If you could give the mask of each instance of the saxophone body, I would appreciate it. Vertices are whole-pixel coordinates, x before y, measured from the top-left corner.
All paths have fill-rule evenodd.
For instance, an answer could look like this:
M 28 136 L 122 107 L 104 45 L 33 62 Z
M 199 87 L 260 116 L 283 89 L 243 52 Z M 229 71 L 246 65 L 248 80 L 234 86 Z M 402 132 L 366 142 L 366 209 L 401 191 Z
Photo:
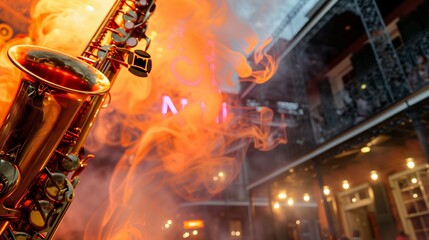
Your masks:
M 131 73 L 145 78 L 151 69 L 151 57 L 146 51 L 150 44 L 150 39 L 146 35 L 147 23 L 155 8 L 155 0 L 117 0 L 87 46 L 81 56 L 76 58 L 45 48 L 27 45 L 15 46 L 8 50 L 9 59 L 21 70 L 21 76 L 19 89 L 0 128 L 0 239 L 51 239 L 73 199 L 75 188 L 80 180 L 80 175 L 93 155 L 85 153 L 83 145 L 100 110 L 103 106 L 109 91 L 121 67 L 126 66 Z M 145 49 L 131 51 L 142 39 L 146 42 Z

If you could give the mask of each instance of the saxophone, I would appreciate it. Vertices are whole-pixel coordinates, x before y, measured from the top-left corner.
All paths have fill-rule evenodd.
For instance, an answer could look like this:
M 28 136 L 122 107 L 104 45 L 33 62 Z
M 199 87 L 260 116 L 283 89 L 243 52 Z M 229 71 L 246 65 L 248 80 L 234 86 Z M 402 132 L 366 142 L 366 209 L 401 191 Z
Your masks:
M 0 130 L 0 239 L 51 239 L 73 199 L 75 189 L 80 179 L 79 175 L 87 165 L 88 160 L 95 156 L 86 154 L 83 145 L 100 110 L 102 108 L 121 66 L 127 67 L 130 72 L 137 76 L 146 77 L 151 70 L 152 64 L 150 55 L 146 52 L 150 44 L 150 39 L 146 34 L 148 20 L 155 10 L 155 0 L 117 0 L 85 49 L 81 56 L 77 58 L 42 47 L 27 45 L 12 46 L 8 51 L 8 57 L 21 72 L 20 85 Z M 141 39 L 145 41 L 145 49 L 132 51 Z

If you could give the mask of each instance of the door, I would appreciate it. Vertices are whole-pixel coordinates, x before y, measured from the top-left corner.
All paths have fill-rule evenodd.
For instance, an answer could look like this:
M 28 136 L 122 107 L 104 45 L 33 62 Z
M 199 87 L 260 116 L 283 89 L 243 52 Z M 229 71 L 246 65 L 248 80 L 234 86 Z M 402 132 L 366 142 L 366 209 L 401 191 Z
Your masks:
M 353 232 L 358 231 L 362 240 L 369 240 L 374 239 L 374 234 L 372 230 L 373 229 L 375 228 L 373 218 L 370 217 L 374 215 L 374 214 L 370 212 L 367 206 L 362 206 L 364 207 L 360 207 L 346 211 L 347 218 L 347 222 L 348 226 L 352 233 Z

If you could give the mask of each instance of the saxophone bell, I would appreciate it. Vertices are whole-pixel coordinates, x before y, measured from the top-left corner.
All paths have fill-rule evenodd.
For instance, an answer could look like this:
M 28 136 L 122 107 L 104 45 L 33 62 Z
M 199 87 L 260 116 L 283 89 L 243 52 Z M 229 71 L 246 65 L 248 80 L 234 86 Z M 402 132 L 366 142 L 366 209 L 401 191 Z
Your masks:
M 35 229 L 43 227 L 46 221 L 35 221 L 43 215 L 51 216 L 50 211 L 57 211 L 49 201 L 42 202 L 32 198 L 32 194 L 28 194 L 31 188 L 40 185 L 48 175 L 51 180 L 47 181 L 44 189 L 51 203 L 71 201 L 74 193 L 72 185 L 65 180 L 61 173 L 51 174 L 47 168 L 48 161 L 54 154 L 57 147 L 62 141 L 64 136 L 74 129 L 69 129 L 72 122 L 76 117 L 84 102 L 94 96 L 103 95 L 110 89 L 110 82 L 102 73 L 93 67 L 71 56 L 41 47 L 26 45 L 18 45 L 9 49 L 8 55 L 12 63 L 22 71 L 18 90 L 0 129 L 0 229 L 3 229 L 1 233 L 8 227 L 12 220 L 23 216 L 17 216 L 16 212 L 21 212 L 20 208 L 29 208 L 25 211 L 30 213 L 26 221 L 33 225 Z M 24 200 L 33 204 L 24 205 Z M 57 190 L 58 185 L 61 189 Z

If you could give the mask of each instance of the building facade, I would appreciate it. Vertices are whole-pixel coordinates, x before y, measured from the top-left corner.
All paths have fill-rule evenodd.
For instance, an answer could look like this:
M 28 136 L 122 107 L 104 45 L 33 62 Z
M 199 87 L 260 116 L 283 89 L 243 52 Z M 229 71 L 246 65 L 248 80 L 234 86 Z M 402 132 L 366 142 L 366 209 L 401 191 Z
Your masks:
M 251 219 L 253 223 L 252 239 L 337 239 L 343 236 L 352 237 L 359 234 L 362 239 L 393 239 L 400 235 L 406 235 L 411 239 L 429 239 L 429 174 L 428 170 L 429 156 L 427 137 L 428 55 L 427 43 L 429 3 L 425 1 L 378 1 L 366 0 L 340 1 L 326 1 L 314 11 L 311 19 L 297 35 L 292 39 L 284 50 L 280 66 L 290 70 L 283 75 L 275 77 L 274 83 L 284 81 L 292 95 L 284 96 L 285 90 L 269 101 L 278 102 L 283 101 L 296 103 L 304 110 L 302 115 L 285 115 L 296 120 L 288 129 L 288 145 L 279 151 L 283 159 L 276 160 L 259 153 L 249 155 L 249 171 L 254 172 L 247 185 L 250 195 Z M 265 169 L 263 174 L 256 173 L 255 167 L 261 161 L 272 161 L 272 169 Z M 256 87 L 245 98 L 264 105 Z M 252 204 L 259 199 L 266 199 L 269 204 L 264 210 Z M 265 218 L 271 219 L 270 228 L 260 228 L 259 221 Z

